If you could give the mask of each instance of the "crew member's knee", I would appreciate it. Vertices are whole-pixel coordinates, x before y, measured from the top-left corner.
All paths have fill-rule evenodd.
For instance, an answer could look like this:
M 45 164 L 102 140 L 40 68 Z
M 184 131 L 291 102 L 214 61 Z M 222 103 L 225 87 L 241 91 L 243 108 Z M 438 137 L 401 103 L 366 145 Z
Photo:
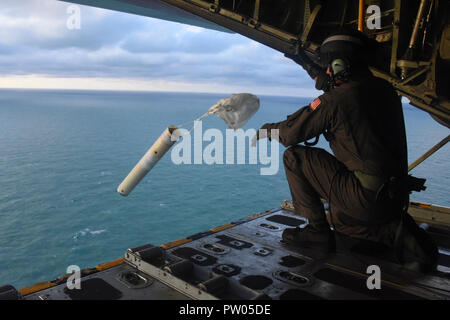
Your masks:
M 293 147 L 290 147 L 286 149 L 283 154 L 283 160 L 285 161 L 291 158 L 292 157 L 294 152 L 293 151 Z
M 297 159 L 296 150 L 295 152 L 296 147 L 295 146 L 291 146 L 284 151 L 283 157 L 283 161 L 285 168 L 291 168 L 293 164 L 294 164 L 298 163 Z
M 299 145 L 295 145 L 297 146 L 292 146 L 288 148 L 284 151 L 283 157 L 283 161 L 285 166 L 287 165 L 290 166 L 294 163 L 298 165 L 302 162 L 308 147 L 303 146 Z

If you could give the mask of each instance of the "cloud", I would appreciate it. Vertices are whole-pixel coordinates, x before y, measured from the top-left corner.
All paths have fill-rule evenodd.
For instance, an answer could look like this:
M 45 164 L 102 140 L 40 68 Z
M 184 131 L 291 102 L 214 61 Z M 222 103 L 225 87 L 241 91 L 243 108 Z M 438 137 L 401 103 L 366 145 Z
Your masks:
M 17 80 L 17 76 L 33 75 L 35 77 L 62 79 L 120 79 L 128 81 L 136 80 L 140 83 L 180 83 L 180 87 L 186 88 L 185 84 L 190 83 L 201 92 L 201 86 L 219 88 L 234 88 L 245 87 L 258 88 L 265 92 L 278 92 L 283 88 L 294 93 L 297 88 L 299 92 L 307 92 L 311 95 L 317 95 L 312 82 L 301 68 L 280 53 L 240 35 L 219 32 L 181 24 L 89 7 L 81 6 L 81 30 L 69 30 L 66 25 L 69 16 L 67 9 L 70 4 L 52 0 L 2 0 L 0 4 L 0 78 Z

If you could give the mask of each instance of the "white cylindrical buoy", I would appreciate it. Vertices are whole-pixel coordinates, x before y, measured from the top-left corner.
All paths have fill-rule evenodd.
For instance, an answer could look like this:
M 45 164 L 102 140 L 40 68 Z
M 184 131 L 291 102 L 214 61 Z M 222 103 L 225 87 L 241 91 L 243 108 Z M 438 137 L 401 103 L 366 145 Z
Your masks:
M 174 126 L 169 126 L 161 135 L 155 143 L 149 149 L 119 186 L 117 190 L 120 195 L 127 196 L 144 177 L 155 165 L 164 155 L 171 147 L 176 141 L 177 139 L 172 140 L 172 133 L 178 128 Z

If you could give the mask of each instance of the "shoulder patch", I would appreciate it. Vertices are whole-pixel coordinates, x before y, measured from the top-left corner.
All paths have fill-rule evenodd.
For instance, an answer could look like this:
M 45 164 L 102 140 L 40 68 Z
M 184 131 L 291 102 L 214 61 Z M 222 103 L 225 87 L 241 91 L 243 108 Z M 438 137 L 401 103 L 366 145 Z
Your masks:
M 312 110 L 315 110 L 321 103 L 321 102 L 320 98 L 316 98 L 313 102 L 311 102 L 310 106 Z

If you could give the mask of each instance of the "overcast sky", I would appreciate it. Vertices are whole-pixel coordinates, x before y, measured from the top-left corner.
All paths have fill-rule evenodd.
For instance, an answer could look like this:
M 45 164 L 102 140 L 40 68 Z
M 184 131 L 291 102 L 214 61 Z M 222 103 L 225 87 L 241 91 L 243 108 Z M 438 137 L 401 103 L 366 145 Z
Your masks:
M 240 35 L 226 33 L 155 19 L 83 6 L 79 6 L 81 10 L 81 30 L 68 30 L 67 23 L 69 16 L 67 9 L 71 4 L 54 0 L 0 0 L 0 88 L 45 88 L 185 91 L 230 93 L 235 92 L 250 92 L 258 94 L 305 96 L 314 96 L 319 94 L 303 69 L 276 51 Z

